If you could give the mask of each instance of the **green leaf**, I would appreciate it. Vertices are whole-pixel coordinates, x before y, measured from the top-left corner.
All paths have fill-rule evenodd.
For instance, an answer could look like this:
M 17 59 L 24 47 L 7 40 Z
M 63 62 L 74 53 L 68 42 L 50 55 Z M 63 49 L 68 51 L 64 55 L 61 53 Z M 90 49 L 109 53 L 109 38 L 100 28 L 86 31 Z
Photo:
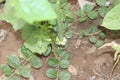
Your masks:
M 54 11 L 50 5 L 51 4 L 47 1 L 49 0 L 28 0 L 30 1 L 26 0 L 12 0 L 13 3 L 18 15 L 21 16 L 19 17 L 25 20 L 25 21 L 31 24 L 33 24 L 33 22 L 38 21 L 44 21 L 54 19 L 56 18 L 56 15 Z
M 97 40 L 95 36 L 89 36 L 88 38 L 90 42 L 94 44 L 95 42 L 96 44 Z
M 58 65 L 59 61 L 55 58 L 49 58 L 48 61 L 48 65 L 51 67 L 56 67 Z
M 106 0 L 96 0 L 97 5 L 101 6 L 105 6 L 106 2 Z
M 88 33 L 94 33 L 98 31 L 97 27 L 93 25 L 91 26 L 90 27 L 88 31 L 90 32 Z
M 31 74 L 31 71 L 29 67 L 25 66 L 21 66 L 18 71 L 18 74 L 25 78 L 29 78 Z
M 105 39 L 106 38 L 106 34 L 103 32 L 102 31 L 99 35 L 99 36 L 101 39 Z
M 81 9 L 80 8 L 77 12 L 77 14 L 79 17 L 84 16 L 84 11 Z
M 59 56 L 63 59 L 69 59 L 70 55 L 68 52 L 64 51 L 60 53 Z
M 115 6 L 120 4 L 120 0 L 113 0 L 114 7 Z
M 45 53 L 48 47 L 48 46 L 51 42 L 51 40 L 48 34 L 44 31 L 37 29 L 39 30 L 34 31 L 33 33 L 28 40 L 24 43 L 25 47 L 32 51 L 34 53 L 39 53 L 40 54 Z
M 20 55 L 28 61 L 29 61 L 34 54 L 28 49 L 23 45 L 22 44 L 21 49 Z
M 46 52 L 42 55 L 47 56 L 51 53 L 52 48 L 51 50 L 51 46 L 48 46 L 47 50 L 46 51 Z
M 4 76 L 10 76 L 12 74 L 12 70 L 9 66 L 5 64 L 1 64 L 1 68 L 2 72 L 6 75 Z
M 68 38 L 71 38 L 73 34 L 73 31 L 72 30 L 68 30 L 65 35 L 67 39 Z
M 23 40 L 27 40 L 36 29 L 36 27 L 31 25 L 26 24 L 22 29 L 22 38 Z
M 6 58 L 8 64 L 13 68 L 18 68 L 20 66 L 20 62 L 18 57 L 15 55 L 8 55 Z
M 12 5 L 14 4 L 13 1 L 15 0 L 6 0 L 6 2 L 4 6 L 3 11 L 4 12 L 0 13 L 0 19 L 3 20 L 4 20 L 12 24 L 15 31 L 16 30 L 17 30 L 23 27 L 26 23 L 27 22 L 25 22 L 20 18 L 19 17 L 16 12 L 15 7 Z
M 52 69 L 48 69 L 46 72 L 46 75 L 50 78 L 56 78 L 57 76 L 57 71 L 56 70 L 51 68 Z
M 71 76 L 69 72 L 67 71 L 61 71 L 59 74 L 58 78 L 60 79 L 58 80 L 70 80 L 71 78 Z
M 103 21 L 103 19 L 100 19 L 98 23 L 99 26 L 101 26 Z
M 108 11 L 109 10 L 105 7 L 100 7 L 102 8 L 99 8 L 98 12 L 101 17 L 104 17 Z
M 104 44 L 104 41 L 100 40 L 97 40 L 96 45 L 95 43 L 95 47 L 99 48 L 100 47 Z
M 86 13 L 87 12 L 91 11 L 94 7 L 94 6 L 89 4 L 85 4 L 83 7 L 83 9 Z
M 38 57 L 34 55 L 35 56 L 31 56 L 33 57 L 29 60 L 29 64 L 33 67 L 36 68 L 40 68 L 42 65 L 42 60 Z
M 87 19 L 87 17 L 85 16 L 83 16 L 79 18 L 79 22 L 85 22 Z
M 68 60 L 64 59 L 63 58 L 60 62 L 60 64 L 59 64 L 61 68 L 68 68 L 70 64 Z
M 102 26 L 103 26 L 108 29 L 113 30 L 119 30 L 120 28 L 120 14 L 119 16 L 120 9 L 120 5 L 118 5 L 112 9 L 108 12 L 103 20 Z
M 88 17 L 91 19 L 96 19 L 98 16 L 98 12 L 92 11 L 88 13 Z
M 80 38 L 81 38 L 85 37 L 88 33 L 88 31 L 86 30 L 82 30 L 78 31 L 80 32 Z
M 48 21 L 50 25 L 51 25 L 55 26 L 57 23 L 56 19 L 53 19 Z

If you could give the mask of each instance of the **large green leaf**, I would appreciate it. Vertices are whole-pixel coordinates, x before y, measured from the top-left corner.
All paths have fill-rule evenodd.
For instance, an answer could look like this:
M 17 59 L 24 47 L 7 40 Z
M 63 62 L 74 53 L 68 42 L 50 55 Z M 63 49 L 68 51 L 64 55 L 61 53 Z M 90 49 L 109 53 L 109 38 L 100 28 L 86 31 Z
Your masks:
M 17 12 L 19 16 L 27 22 L 32 24 L 34 21 L 42 21 L 54 19 L 56 18 L 56 14 L 55 13 L 51 7 L 48 1 L 49 0 L 12 0 L 12 1 Z
M 47 35 L 44 31 L 40 30 L 35 30 L 37 31 L 34 31 L 32 35 L 31 35 L 29 39 L 28 37 L 28 40 L 24 43 L 25 47 L 32 51 L 33 53 L 37 53 L 41 54 L 46 52 L 47 49 L 49 44 L 50 44 L 51 40 L 49 36 L 48 37 L 48 33 Z
M 113 4 L 116 5 L 120 4 L 120 0 L 113 0 Z
M 104 27 L 109 29 L 112 30 L 119 30 L 120 28 L 120 14 L 119 16 L 120 10 L 120 5 L 118 5 L 112 9 L 108 12 L 103 20 L 102 26 L 104 26 Z
M 15 31 L 16 30 L 17 30 L 24 26 L 26 24 L 21 18 L 20 19 L 16 13 L 16 11 L 14 7 L 12 6 L 15 4 L 11 3 L 15 0 L 6 0 L 6 2 L 3 10 L 4 10 L 0 15 L 0 19 L 3 20 L 4 20 L 12 24 Z

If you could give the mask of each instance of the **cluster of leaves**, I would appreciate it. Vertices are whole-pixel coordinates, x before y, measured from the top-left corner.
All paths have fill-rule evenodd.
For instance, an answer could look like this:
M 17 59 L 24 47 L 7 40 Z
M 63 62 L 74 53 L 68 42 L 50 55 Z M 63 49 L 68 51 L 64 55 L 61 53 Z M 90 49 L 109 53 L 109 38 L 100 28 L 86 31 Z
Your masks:
M 54 45 L 65 45 L 67 40 L 65 39 L 67 38 L 71 38 L 73 32 L 68 27 L 68 23 L 74 20 L 74 16 L 73 15 L 70 11 L 70 4 L 67 3 L 67 0 L 38 0 L 34 1 L 20 0 L 6 0 L 6 2 L 3 10 L 4 10 L 0 15 L 0 19 L 4 20 L 12 24 L 14 29 L 15 30 L 22 29 L 22 37 L 25 42 L 23 44 L 20 49 L 20 58 L 31 65 L 32 67 L 36 68 L 40 68 L 42 65 L 42 60 L 34 54 L 36 53 L 40 55 L 47 56 L 49 56 L 52 51 L 56 57 L 57 54 L 55 52 L 54 47 L 57 47 Z M 11 55 L 7 57 L 8 65 L 3 64 L 1 68 L 4 74 L 6 75 L 5 80 L 20 80 L 20 76 L 27 78 L 31 77 L 30 76 L 30 69 L 28 66 L 24 66 L 27 64 L 23 62 L 20 62 L 21 59 L 20 59 L 16 56 Z M 56 61 L 57 59 L 61 67 L 66 68 L 69 66 L 69 62 L 68 59 L 64 59 L 59 62 L 59 59 L 55 58 Z M 60 73 L 60 80 L 63 80 L 65 75 L 62 74 L 64 73 L 69 76 L 69 75 L 70 74 L 65 71 L 64 71 Z M 55 71 L 51 70 L 53 71 L 49 70 L 51 71 L 47 71 L 47 73 L 51 74 Z M 69 80 L 71 78 L 67 79 L 65 77 L 65 80 Z M 51 66 L 53 65 L 54 67 L 54 64 L 51 64 Z M 61 55 L 63 54 L 65 53 L 61 53 Z M 66 67 L 66 63 L 68 63 L 67 65 Z M 54 58 L 51 59 L 54 60 Z M 21 71 L 19 70 L 22 69 Z
M 94 5 L 89 4 L 85 4 L 83 7 L 83 9 L 79 9 L 77 12 L 77 14 L 79 17 L 79 22 L 84 22 L 88 19 L 86 18 L 91 18 L 89 19 L 93 20 L 99 17 L 99 16 L 103 18 L 109 10 L 111 8 L 106 6 L 106 1 L 108 0 L 96 0 L 96 3 L 98 6 L 97 10 L 94 6 Z
M 29 63 L 33 68 L 40 68 L 42 65 L 42 60 L 30 51 L 29 49 L 25 48 L 25 47 L 23 44 L 20 50 L 21 52 L 20 56 L 21 54 L 22 58 L 21 56 L 22 60 L 16 55 L 15 54 L 11 54 L 6 57 L 7 63 L 8 64 L 2 64 L 1 67 L 2 71 L 6 77 L 3 77 L 5 78 L 1 80 L 21 80 L 21 77 L 28 78 L 31 76 L 31 70 L 29 66 L 27 66 L 25 65 Z
M 81 39 L 85 37 L 88 37 L 88 40 L 96 46 L 97 48 L 103 45 L 104 43 L 104 41 L 102 41 L 106 38 L 106 34 L 102 31 L 103 32 L 99 31 L 98 30 L 96 26 L 90 26 L 88 30 L 80 30 L 80 33 L 79 38 Z
M 56 58 L 49 58 L 48 61 L 48 65 L 52 68 L 50 68 L 46 71 L 46 75 L 50 78 L 54 79 L 57 78 L 60 80 L 70 80 L 71 76 L 69 72 L 67 70 L 63 70 L 68 68 L 70 63 L 69 62 L 69 56 L 70 56 L 68 52 L 64 51 L 62 51 L 62 50 L 57 48 L 56 51 L 56 52 L 58 56 L 57 60 Z M 60 67 L 62 70 L 62 71 L 59 69 Z

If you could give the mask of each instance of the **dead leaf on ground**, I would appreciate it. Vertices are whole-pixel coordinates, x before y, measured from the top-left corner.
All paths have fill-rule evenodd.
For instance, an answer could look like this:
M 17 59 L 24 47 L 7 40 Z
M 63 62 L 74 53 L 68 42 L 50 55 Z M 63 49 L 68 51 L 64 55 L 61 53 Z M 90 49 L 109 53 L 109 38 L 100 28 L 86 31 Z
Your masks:
M 68 69 L 69 72 L 73 75 L 77 75 L 77 69 L 72 65 L 70 65 Z

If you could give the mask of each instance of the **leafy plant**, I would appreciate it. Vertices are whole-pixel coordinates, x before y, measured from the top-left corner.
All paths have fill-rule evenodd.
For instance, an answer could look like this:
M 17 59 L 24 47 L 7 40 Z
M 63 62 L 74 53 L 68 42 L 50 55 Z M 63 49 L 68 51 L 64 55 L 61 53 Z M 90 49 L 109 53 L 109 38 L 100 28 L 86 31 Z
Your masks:
M 68 52 L 64 51 L 60 50 L 62 49 L 56 48 L 56 52 L 58 53 L 56 53 L 58 57 L 58 59 L 54 58 L 49 58 L 48 60 L 48 64 L 51 68 L 46 71 L 46 73 L 48 77 L 53 79 L 58 78 L 60 79 L 58 80 L 70 80 L 71 75 L 70 75 L 68 71 L 64 69 L 68 68 L 70 63 L 69 62 L 69 57 L 70 57 Z M 58 68 L 62 68 L 62 72 L 61 69 Z
M 79 38 L 82 39 L 85 37 L 88 37 L 88 40 L 98 48 L 99 47 L 103 45 L 104 43 L 104 41 L 103 41 L 106 37 L 106 35 L 103 31 L 99 30 L 99 32 L 96 26 L 90 26 L 88 30 L 80 30 Z M 99 37 L 98 38 L 98 36 L 99 36 Z
M 66 45 L 67 39 L 65 38 L 71 38 L 73 32 L 69 29 L 68 24 L 69 22 L 74 21 L 74 17 L 72 13 L 70 11 L 70 4 L 67 3 L 67 0 L 37 0 L 33 1 L 23 0 L 6 0 L 5 6 L 4 6 L 3 10 L 4 10 L 0 15 L 0 19 L 3 20 L 4 20 L 12 24 L 15 31 L 21 29 L 22 31 L 22 35 L 21 35 L 24 41 L 25 41 L 19 50 L 19 55 L 20 57 L 15 56 L 17 55 L 9 55 L 7 58 L 7 63 L 9 64 L 2 64 L 1 67 L 2 71 L 6 76 L 2 79 L 9 80 L 21 80 L 21 77 L 28 78 L 30 77 L 31 73 L 30 67 L 29 67 L 28 68 L 28 64 L 32 66 L 31 67 L 36 68 L 41 68 L 42 66 L 42 60 L 35 54 L 38 54 L 42 56 L 49 56 L 51 52 L 52 53 L 53 53 L 55 57 L 48 60 L 48 65 L 54 68 L 58 66 L 58 65 L 62 67 L 60 68 L 66 68 L 69 66 L 68 53 L 61 53 L 58 55 L 55 47 L 58 47 Z M 49 69 L 48 71 L 47 69 L 46 75 L 50 78 L 56 78 L 57 76 L 57 70 L 53 69 Z M 60 55 L 61 57 L 60 62 L 58 58 Z

